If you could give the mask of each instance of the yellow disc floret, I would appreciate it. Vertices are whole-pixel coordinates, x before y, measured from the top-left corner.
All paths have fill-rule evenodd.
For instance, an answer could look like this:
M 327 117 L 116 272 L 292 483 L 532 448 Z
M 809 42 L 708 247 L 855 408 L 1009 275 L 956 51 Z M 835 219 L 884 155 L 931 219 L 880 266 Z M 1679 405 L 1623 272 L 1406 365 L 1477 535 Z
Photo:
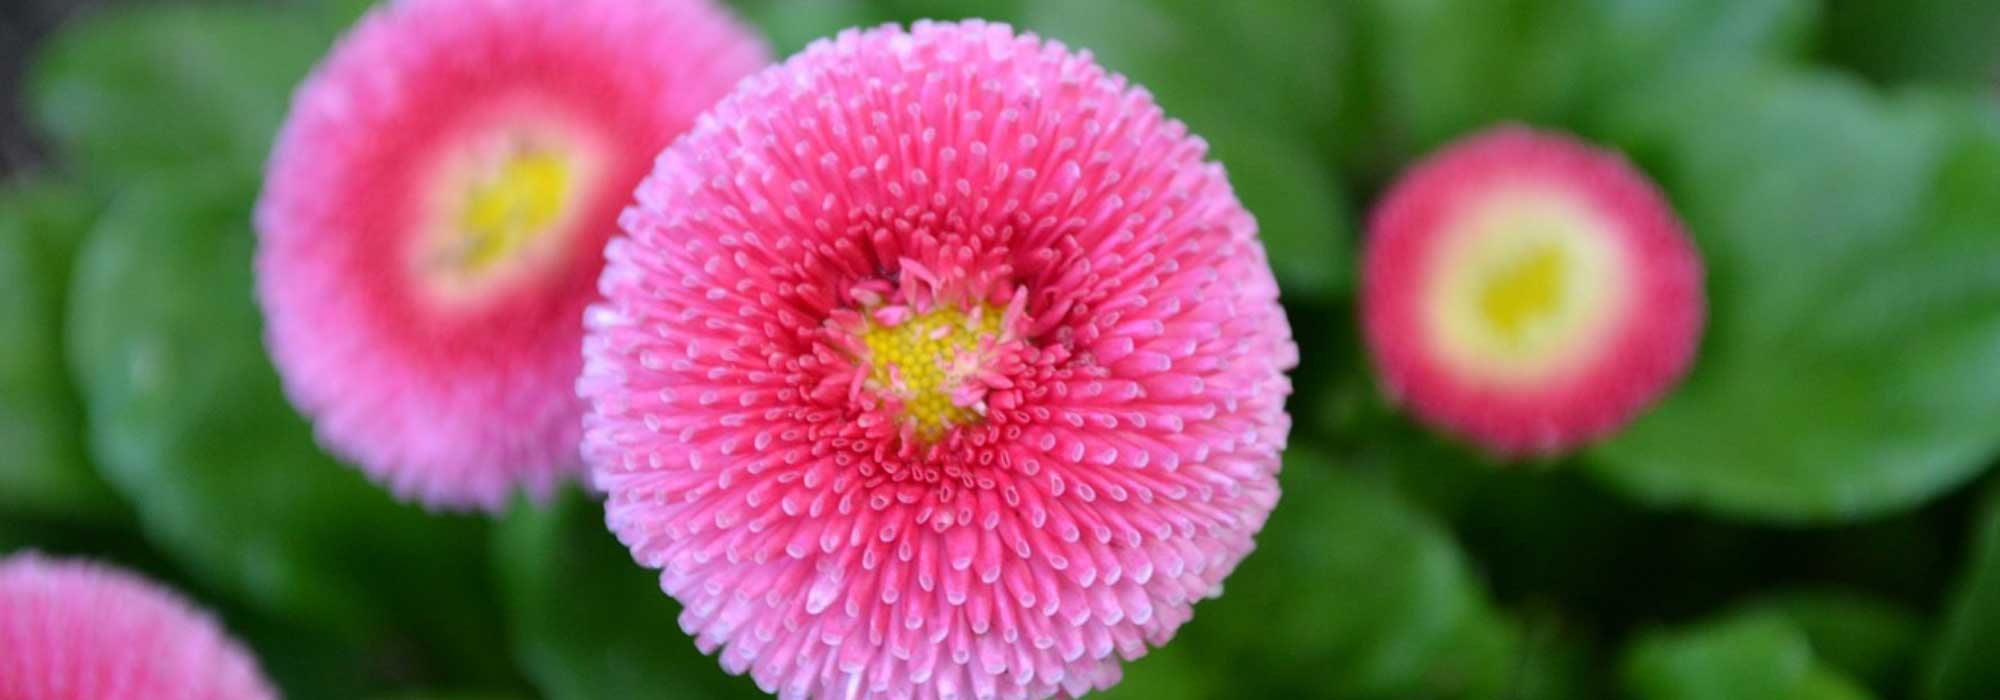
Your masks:
M 524 134 L 501 136 L 490 143 L 472 146 L 441 172 L 428 229 L 418 245 L 417 272 L 432 292 L 447 301 L 478 298 L 483 291 L 544 269 L 562 258 L 566 231 L 572 230 L 593 170 L 572 144 L 558 138 Z
M 1565 302 L 1569 273 L 1567 257 L 1561 248 L 1552 244 L 1517 253 L 1491 274 L 1480 294 L 1480 306 L 1488 324 L 1511 344 L 1519 344 L 1526 328 L 1539 321 L 1560 313 Z
M 1529 191 L 1499 193 L 1474 207 L 1440 240 L 1439 261 L 1429 276 L 1430 322 L 1440 352 L 1461 368 L 1496 382 L 1532 382 L 1562 368 L 1577 354 L 1593 347 L 1593 337 L 1621 302 L 1622 259 L 1603 233 L 1609 224 L 1590 210 L 1558 194 Z
M 867 384 L 873 390 L 896 399 L 901 405 L 904 419 L 914 425 L 920 437 L 935 438 L 951 425 L 961 425 L 980 420 L 981 414 L 975 406 L 956 406 L 952 396 L 969 374 L 977 371 L 977 352 L 982 340 L 997 338 L 1001 330 L 1001 313 L 989 307 L 970 314 L 948 305 L 888 326 L 871 320 L 860 338 L 866 347 Z
M 571 197 L 573 182 L 572 169 L 564 159 L 551 151 L 523 149 L 511 155 L 488 180 L 474 184 L 467 194 L 458 222 L 462 237 L 456 251 L 460 268 L 469 273 L 479 273 L 519 252 L 522 248 L 554 228 Z

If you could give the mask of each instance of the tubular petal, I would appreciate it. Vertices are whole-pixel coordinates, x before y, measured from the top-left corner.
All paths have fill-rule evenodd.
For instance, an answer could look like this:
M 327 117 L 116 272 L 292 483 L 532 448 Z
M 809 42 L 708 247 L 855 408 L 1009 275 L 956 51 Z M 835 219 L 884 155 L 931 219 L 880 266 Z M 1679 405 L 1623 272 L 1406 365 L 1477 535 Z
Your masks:
M 1385 388 L 1418 415 L 1502 455 L 1560 453 L 1619 429 L 1676 383 L 1692 362 L 1705 316 L 1700 259 L 1670 206 L 1654 185 L 1622 158 L 1560 135 L 1506 126 L 1454 144 L 1412 169 L 1393 187 L 1373 215 L 1364 272 L 1363 324 Z
M 1278 497 L 1276 474 L 1289 423 L 1283 408 L 1297 354 L 1255 226 L 1199 140 L 1161 113 L 1146 93 L 1065 46 L 975 20 L 846 32 L 744 82 L 662 157 L 623 219 L 629 236 L 613 242 L 585 344 L 586 456 L 608 497 L 608 523 L 685 607 L 682 624 L 702 648 L 782 698 L 1045 698 L 1111 686 L 1120 664 L 1166 642 L 1244 556 Z
M 258 209 L 258 290 L 273 358 L 293 402 L 312 420 L 321 441 L 400 495 L 438 508 L 499 508 L 517 487 L 539 496 L 579 468 L 581 402 L 573 395 L 583 317 L 620 209 L 659 151 L 740 78 L 767 62 L 761 42 L 708 0 L 400 0 L 376 9 L 346 36 L 299 90 L 273 154 Z
M 0 557 L 0 697 L 75 700 L 273 700 L 278 697 L 247 650 L 227 635 L 213 618 L 170 591 L 121 570 L 90 563 L 47 559 L 33 552 Z

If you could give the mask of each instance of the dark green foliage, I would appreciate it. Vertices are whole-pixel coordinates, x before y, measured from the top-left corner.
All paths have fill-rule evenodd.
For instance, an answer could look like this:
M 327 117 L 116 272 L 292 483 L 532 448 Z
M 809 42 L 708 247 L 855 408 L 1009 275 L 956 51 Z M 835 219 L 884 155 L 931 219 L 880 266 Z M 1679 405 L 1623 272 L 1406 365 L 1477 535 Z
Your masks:
M 762 697 L 750 680 L 723 675 L 715 659 L 703 656 L 690 639 L 678 632 L 679 605 L 661 593 L 656 573 L 635 567 L 626 549 L 603 527 L 603 508 L 585 495 L 571 490 L 544 508 L 519 507 L 496 528 L 493 551 L 512 616 L 515 658 L 549 700 L 658 697 L 692 700 Z
M 1641 91 L 1609 111 L 1604 132 L 1646 160 L 1675 198 L 1706 258 L 1712 314 L 1699 363 L 1682 389 L 1601 451 L 1600 475 L 1649 503 L 1691 503 L 1737 517 L 1785 521 L 1844 520 L 1910 507 L 1970 478 L 1987 465 L 2000 441 L 1990 416 L 2000 413 L 2000 277 L 2000 199 L 1970 193 L 2000 189 L 2000 115 L 1977 100 L 1914 94 L 1891 100 L 1827 73 L 1779 70 L 1730 74 Z M 1656 108 L 1668 98 L 1679 106 L 1668 112 Z
M 2000 489 L 1995 489 L 1976 522 L 1968 558 L 1956 583 L 1937 638 L 1925 668 L 1921 696 L 1935 700 L 1968 700 L 1991 697 L 2000 687 L 2000 664 L 1994 664 L 1996 650 L 2000 650 Z
M 1283 498 L 1251 557 L 1171 644 L 1126 667 L 1127 681 L 1102 697 L 1162 700 L 1261 698 L 1981 700 L 2000 696 L 2000 503 L 1989 472 L 2000 446 L 2000 4 L 1979 0 L 990 0 L 733 0 L 783 56 L 842 28 L 925 18 L 991 17 L 1092 52 L 1205 138 L 1260 224 L 1301 348 Z M 48 169 L 0 185 L 0 553 L 28 547 L 115 560 L 173 584 L 219 612 L 295 698 L 480 699 L 756 698 L 754 684 L 725 674 L 678 629 L 678 608 L 603 527 L 601 507 L 577 490 L 489 521 L 403 506 L 320 448 L 284 399 L 263 347 L 251 289 L 249 217 L 266 151 L 294 86 L 366 0 L 296 0 L 278 3 L 130 2 L 82 14 L 41 45 L 18 99 L 53 158 Z M 1378 394 L 1357 331 L 1353 295 L 1369 203 L 1398 171 L 1436 146 L 1506 120 L 1571 131 L 1627 155 L 1666 190 L 1706 258 L 1710 324 L 1688 381 L 1626 431 L 1574 457 L 1504 465 L 1415 425 Z
M 0 512 L 28 518 L 67 520 L 108 517 L 120 507 L 87 461 L 82 436 L 82 407 L 65 369 L 63 333 L 69 275 L 79 243 L 93 216 L 94 202 L 73 188 L 26 180 L 0 191 L 0 338 L 8 339 L 0 348 L 0 445 L 6 445 L 0 464 Z

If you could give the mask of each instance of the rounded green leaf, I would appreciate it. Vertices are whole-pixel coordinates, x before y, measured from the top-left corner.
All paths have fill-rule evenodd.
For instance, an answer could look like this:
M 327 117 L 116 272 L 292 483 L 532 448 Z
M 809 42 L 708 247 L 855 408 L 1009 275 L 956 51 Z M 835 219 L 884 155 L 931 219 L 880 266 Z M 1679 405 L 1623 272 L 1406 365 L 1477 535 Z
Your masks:
M 1739 615 L 1681 630 L 1658 632 L 1643 637 L 1627 652 L 1622 667 L 1623 686 L 1633 700 L 1864 700 L 1872 695 L 1816 659 L 1807 636 L 1781 615 Z
M 549 700 L 593 700 L 648 697 L 697 700 L 765 698 L 748 679 L 728 676 L 714 659 L 702 655 L 676 622 L 681 608 L 659 588 L 657 574 L 635 564 L 628 552 L 604 526 L 602 506 L 571 489 L 544 508 L 517 507 L 496 529 L 494 552 L 509 609 L 516 660 Z
M 76 171 L 96 184 L 128 181 L 134 177 L 195 162 L 247 174 L 260 172 L 273 133 L 285 113 L 290 91 L 330 43 L 340 11 L 310 12 L 269 5 L 174 4 L 129 4 L 85 16 L 58 33 L 34 62 L 25 93 L 28 110 Z
M 73 189 L 51 184 L 21 183 L 0 189 L 0 339 L 0 406 L 0 468 L 0 513 L 49 519 L 91 519 L 118 513 L 117 500 L 94 472 L 85 455 L 82 410 L 64 365 L 62 335 L 70 272 L 78 243 L 95 213 L 89 199 Z
M 2000 117 L 1979 102 L 1914 96 L 1888 101 L 1851 82 L 1817 74 L 1785 71 L 1681 83 L 1636 95 L 1609 118 L 1607 131 L 1649 165 L 1673 197 L 1702 253 L 1709 278 L 1710 321 L 1696 366 L 1678 391 L 1597 452 L 1595 472 L 1632 495 L 1654 504 L 1689 504 L 1737 517 L 1788 522 L 1856 519 L 1912 506 L 1972 477 L 2000 448 L 2000 362 L 2000 233 Z
M 308 426 L 289 408 L 265 353 L 252 289 L 249 193 L 240 185 L 185 178 L 125 189 L 91 232 L 78 261 L 69 331 L 70 364 L 87 408 L 90 447 L 106 478 L 134 507 L 147 537 L 205 584 L 314 629 L 393 650 L 405 674 L 434 679 L 444 668 L 478 678 L 507 676 L 503 665 L 489 653 L 499 635 L 486 578 L 466 573 L 486 571 L 483 522 L 434 516 L 402 504 L 317 449 Z

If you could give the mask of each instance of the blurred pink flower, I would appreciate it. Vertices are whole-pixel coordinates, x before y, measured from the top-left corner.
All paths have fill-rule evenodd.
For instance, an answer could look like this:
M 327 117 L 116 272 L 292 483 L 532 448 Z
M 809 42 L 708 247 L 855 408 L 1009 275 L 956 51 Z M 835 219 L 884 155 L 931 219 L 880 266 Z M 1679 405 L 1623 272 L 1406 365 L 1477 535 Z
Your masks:
M 539 496 L 579 467 L 581 401 L 574 397 L 583 315 L 619 211 L 657 153 L 738 79 L 768 62 L 762 42 L 708 0 L 399 0 L 374 11 L 343 39 L 298 92 L 270 163 L 256 222 L 262 236 L 256 269 L 272 355 L 293 401 L 313 420 L 322 442 L 404 496 L 436 507 L 497 509 L 518 485 Z
M 1449 146 L 1405 174 L 1376 208 L 1371 223 L 1364 270 L 1363 311 L 1367 337 L 1386 389 L 1420 416 L 1502 455 L 1557 454 L 1622 427 L 1679 380 L 1691 362 L 1705 318 L 1701 263 L 1674 212 L 1656 187 L 1622 158 L 1565 136 L 1505 126 Z
M 278 697 L 249 653 L 225 633 L 212 618 L 173 593 L 129 573 L 98 564 L 47 559 L 31 552 L 0 557 L 0 698 L 31 700 L 266 700 Z
M 1199 140 L 1162 115 L 1148 94 L 1061 45 L 978 21 L 846 32 L 744 82 L 662 157 L 622 221 L 630 237 L 612 242 L 601 287 L 610 299 L 590 312 L 582 392 L 590 399 L 585 446 L 614 531 L 685 606 L 681 625 L 726 668 L 785 698 L 1043 698 L 1112 686 L 1127 661 L 1166 641 L 1249 551 L 1278 495 L 1279 456 L 1290 424 L 1283 408 L 1297 354 L 1255 226 Z

